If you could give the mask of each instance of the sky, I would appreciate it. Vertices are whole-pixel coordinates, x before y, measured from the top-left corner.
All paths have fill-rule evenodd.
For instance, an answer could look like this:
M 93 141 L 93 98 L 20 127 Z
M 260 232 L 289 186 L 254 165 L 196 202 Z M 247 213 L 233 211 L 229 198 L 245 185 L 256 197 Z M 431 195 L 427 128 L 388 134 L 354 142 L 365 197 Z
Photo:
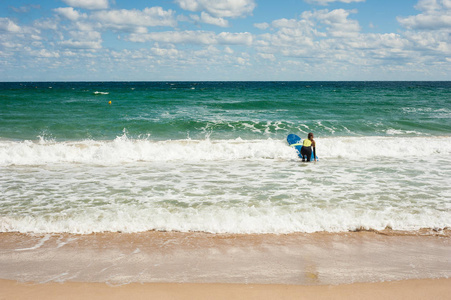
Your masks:
M 429 80 L 451 80 L 451 0 L 213 0 L 0 0 L 0 81 L 254 81 Z

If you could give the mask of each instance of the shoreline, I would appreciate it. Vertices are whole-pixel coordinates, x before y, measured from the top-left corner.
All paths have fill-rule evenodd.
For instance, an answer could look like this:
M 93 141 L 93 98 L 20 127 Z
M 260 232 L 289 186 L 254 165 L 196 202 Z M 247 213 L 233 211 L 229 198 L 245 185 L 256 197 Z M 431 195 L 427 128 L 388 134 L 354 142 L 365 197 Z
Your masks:
M 13 233 L 0 233 L 0 279 L 39 283 L 60 282 L 101 282 L 114 285 L 136 283 L 171 283 L 280 284 L 313 286 L 350 284 L 361 282 L 375 282 L 414 279 L 449 278 L 451 274 L 451 262 L 449 258 L 451 239 L 448 230 L 436 235 L 404 234 L 383 233 L 370 231 L 279 235 L 275 234 L 219 234 L 168 232 L 118 233 L 106 233 L 85 235 L 63 234 L 36 235 Z
M 447 227 L 443 228 L 434 228 L 428 227 L 412 230 L 397 230 L 387 227 L 384 229 L 374 229 L 358 228 L 354 230 L 332 232 L 326 231 L 304 232 L 278 233 L 220 233 L 201 231 L 179 231 L 175 230 L 171 231 L 161 230 L 152 230 L 132 232 L 118 231 L 108 231 L 85 233 L 57 232 L 30 232 L 12 231 L 0 232 L 0 235 L 9 235 L 13 234 L 17 235 L 32 236 L 56 235 L 63 236 L 63 235 L 82 236 L 115 234 L 127 234 L 131 235 L 136 234 L 197 234 L 212 235 L 224 237 L 243 236 L 303 236 L 326 235 L 338 235 L 358 233 L 371 233 L 389 236 L 432 236 L 451 237 L 451 228 Z
M 215 283 L 207 284 L 185 283 L 148 283 L 144 284 L 134 283 L 118 286 L 111 286 L 101 283 L 72 282 L 39 284 L 23 283 L 7 280 L 0 280 L 0 299 L 5 300 L 13 299 L 17 300 L 34 298 L 39 299 L 132 299 L 232 299 L 369 299 L 451 299 L 451 278 L 443 279 L 420 279 L 372 283 L 358 283 L 339 285 L 311 286 L 266 284 L 227 284 Z

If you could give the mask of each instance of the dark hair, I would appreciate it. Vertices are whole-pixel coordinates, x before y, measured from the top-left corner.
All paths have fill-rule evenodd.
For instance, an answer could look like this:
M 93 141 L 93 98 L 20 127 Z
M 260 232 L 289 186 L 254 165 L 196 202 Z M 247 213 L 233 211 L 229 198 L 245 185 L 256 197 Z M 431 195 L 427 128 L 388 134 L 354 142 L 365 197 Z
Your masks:
M 309 132 L 311 133 L 308 133 L 308 138 L 309 140 L 312 136 L 313 138 L 313 133 Z

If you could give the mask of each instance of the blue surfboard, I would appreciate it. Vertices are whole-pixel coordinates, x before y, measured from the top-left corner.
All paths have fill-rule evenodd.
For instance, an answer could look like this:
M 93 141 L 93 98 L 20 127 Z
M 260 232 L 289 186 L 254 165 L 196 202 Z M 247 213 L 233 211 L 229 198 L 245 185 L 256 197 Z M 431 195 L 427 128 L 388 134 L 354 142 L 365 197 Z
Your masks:
M 298 136 L 294 134 L 289 134 L 287 137 L 287 141 L 289 145 L 290 146 L 295 148 L 299 157 L 302 158 L 301 151 L 302 144 L 301 142 L 301 138 Z
M 301 151 L 302 145 L 301 138 L 298 136 L 294 134 L 289 134 L 287 137 L 287 141 L 289 145 L 290 146 L 295 148 L 299 157 L 302 159 Z M 312 161 L 314 161 L 314 155 L 312 150 L 311 162 Z M 318 157 L 315 158 L 318 160 Z

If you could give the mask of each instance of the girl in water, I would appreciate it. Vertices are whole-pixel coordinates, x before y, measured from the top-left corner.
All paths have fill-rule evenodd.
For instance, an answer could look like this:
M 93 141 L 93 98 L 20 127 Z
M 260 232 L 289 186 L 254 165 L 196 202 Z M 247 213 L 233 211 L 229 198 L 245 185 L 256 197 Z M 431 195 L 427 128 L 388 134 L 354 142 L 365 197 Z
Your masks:
M 311 161 L 312 151 L 312 147 L 313 149 L 314 160 L 316 163 L 316 146 L 313 133 L 308 133 L 308 138 L 303 140 L 303 145 L 301 149 L 302 161 L 305 162 L 305 161 L 309 162 Z

